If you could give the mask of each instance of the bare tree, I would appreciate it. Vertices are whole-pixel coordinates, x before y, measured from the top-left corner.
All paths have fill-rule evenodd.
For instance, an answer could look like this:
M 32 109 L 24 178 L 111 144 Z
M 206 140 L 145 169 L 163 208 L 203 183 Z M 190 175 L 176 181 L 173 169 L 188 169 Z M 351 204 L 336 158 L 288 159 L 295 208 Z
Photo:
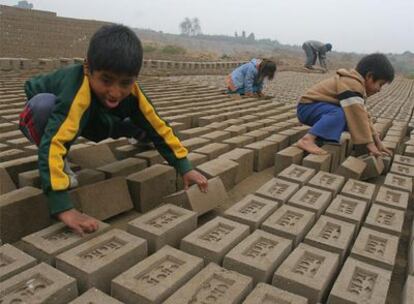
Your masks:
M 187 17 L 179 24 L 180 30 L 182 35 L 193 36 L 199 35 L 202 33 L 199 19 L 197 18 L 195 18 L 191 19 Z

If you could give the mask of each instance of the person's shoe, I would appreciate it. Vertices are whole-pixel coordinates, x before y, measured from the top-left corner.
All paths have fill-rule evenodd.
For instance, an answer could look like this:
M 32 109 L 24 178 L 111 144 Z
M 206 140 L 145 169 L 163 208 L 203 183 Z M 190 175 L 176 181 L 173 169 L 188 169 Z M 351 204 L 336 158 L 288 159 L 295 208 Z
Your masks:
M 312 70 L 314 70 L 313 66 L 307 65 L 303 66 L 307 69 Z

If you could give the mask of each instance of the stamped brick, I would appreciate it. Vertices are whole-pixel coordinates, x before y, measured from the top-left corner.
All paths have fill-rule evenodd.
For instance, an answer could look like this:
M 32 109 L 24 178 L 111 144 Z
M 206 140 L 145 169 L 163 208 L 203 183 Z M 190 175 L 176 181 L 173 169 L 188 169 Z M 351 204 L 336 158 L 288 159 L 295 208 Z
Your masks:
M 414 157 L 405 156 L 401 155 L 394 155 L 393 159 L 393 163 L 396 163 L 410 166 L 414 166 Z
M 389 207 L 399 209 L 404 211 L 407 210 L 409 199 L 409 193 L 402 191 L 392 189 L 384 186 L 380 186 L 377 195 L 375 199 L 375 203 L 383 205 L 387 207 Z
M 163 303 L 166 304 L 189 303 L 205 303 L 230 304 L 236 304 L 241 302 L 249 293 L 252 289 L 252 279 L 237 272 L 227 270 L 213 263 L 210 263 L 194 277 Z
M 304 152 L 303 151 L 303 150 L 293 146 L 290 146 L 276 153 L 274 160 L 274 174 L 276 177 L 279 173 L 292 164 L 296 164 L 300 165 L 302 161 Z
M 145 240 L 118 229 L 114 229 L 105 233 L 61 254 L 56 257 L 56 268 L 64 272 L 77 279 L 79 291 L 83 292 L 92 287 L 95 287 L 109 294 L 110 288 L 110 283 L 113 278 L 131 267 L 135 264 L 143 259 L 147 256 L 147 243 Z
M 132 234 L 147 240 L 148 244 L 148 251 L 150 254 L 160 249 L 165 245 L 169 245 L 177 248 L 182 238 L 193 231 L 197 228 L 197 213 L 192 211 L 169 204 L 157 208 L 129 222 L 127 227 L 127 231 Z
M 13 246 L 9 244 L 5 244 L 0 247 L 0 282 L 1 282 L 19 273 L 36 265 L 36 259 L 33 257 L 25 253 Z
M 249 194 L 245 198 L 238 202 L 233 205 L 224 212 L 223 216 L 229 219 L 245 224 L 249 226 L 251 232 L 259 228 L 262 223 L 279 207 L 279 203 L 272 200 L 263 198 L 258 196 Z
M 331 283 L 337 271 L 339 263 L 339 255 L 304 244 L 300 244 L 287 258 L 279 267 L 274 274 L 272 285 L 307 298 L 310 304 L 324 301 L 331 286 Z
M 261 225 L 261 229 L 270 233 L 286 238 L 293 240 L 294 246 L 297 246 L 303 239 L 306 234 L 311 228 L 315 221 L 315 214 L 312 212 L 297 208 L 287 205 L 283 205 L 277 210 Z
M 262 197 L 273 200 L 282 204 L 288 201 L 288 200 L 299 188 L 299 184 L 287 181 L 277 178 L 273 178 L 257 190 L 255 194 Z
M 398 248 L 399 238 L 395 236 L 386 233 L 382 233 L 365 227 L 362 227 L 355 242 L 350 255 L 354 258 L 363 262 L 392 271 L 395 265 Z
M 318 220 L 313 227 L 305 237 L 304 242 L 315 247 L 339 254 L 340 260 L 340 265 L 344 261 L 347 255 L 355 233 L 355 225 L 350 223 L 322 215 Z
M 119 301 L 114 298 L 95 288 L 90 288 L 90 289 L 74 300 L 69 303 L 70 304 L 101 304 L 121 304 L 123 303 Z
M 392 173 L 401 175 L 413 178 L 414 176 L 414 167 L 397 163 L 393 163 L 391 166 L 390 171 Z
M 287 204 L 310 211 L 315 213 L 317 219 L 324 212 L 329 205 L 331 201 L 332 197 L 332 193 L 328 191 L 323 190 L 307 186 L 303 186 L 288 200 Z
M 267 304 L 307 304 L 309 303 L 307 299 L 303 297 L 264 283 L 259 283 L 253 291 L 249 295 L 242 304 L 256 304 L 260 303 Z
M 364 226 L 384 233 L 388 233 L 399 237 L 401 235 L 404 222 L 405 214 L 403 211 L 392 208 L 385 207 L 381 205 L 373 204 L 369 212 L 365 221 Z
M 384 185 L 397 190 L 405 191 L 411 193 L 412 193 L 413 186 L 413 182 L 412 178 L 395 174 L 391 173 L 388 173 L 385 178 Z
M 7 280 L 0 283 L 0 303 L 43 303 L 64 304 L 76 298 L 78 294 L 78 292 L 75 279 L 44 263 L 41 263 L 12 277 Z
M 173 248 L 169 246 L 165 246 L 154 254 L 145 259 L 112 280 L 111 291 L 112 296 L 127 304 L 139 303 L 146 304 L 160 304 L 176 291 L 203 268 L 204 264 L 202 259 Z
M 224 258 L 223 265 L 226 269 L 233 270 L 253 278 L 253 283 L 254 285 L 260 282 L 265 282 L 270 283 L 273 274 L 276 269 L 287 256 L 290 252 L 292 248 L 292 241 L 269 233 L 262 230 L 256 230 L 228 253 Z
M 342 176 L 330 173 L 322 172 L 318 172 L 308 183 L 309 186 L 312 186 L 323 190 L 327 190 L 333 193 L 334 196 L 341 190 L 345 182 L 345 178 Z
M 186 252 L 203 258 L 206 263 L 214 262 L 220 265 L 225 255 L 237 244 L 249 234 L 249 226 L 232 221 L 219 216 L 208 222 L 191 233 L 181 240 L 180 249 Z
M 304 185 L 315 175 L 316 171 L 312 169 L 306 167 L 293 164 L 288 167 L 288 168 L 284 169 L 281 173 L 278 174 L 278 178 L 284 179 L 292 182 L 300 184 L 300 187 Z
M 329 172 L 331 164 L 331 155 L 329 154 L 320 155 L 312 154 L 308 154 L 303 160 L 303 166 L 306 167 L 314 169 L 317 171 L 322 171 Z
M 60 222 L 22 238 L 21 247 L 23 250 L 40 261 L 44 262 L 53 266 L 55 266 L 55 257 L 61 253 L 68 250 L 105 232 L 110 229 L 110 225 L 103 222 L 98 221 L 99 228 L 95 232 L 86 234 L 82 237 L 64 224 Z
M 358 303 L 375 304 L 385 304 L 386 302 L 391 276 L 391 272 L 351 258 L 348 258 L 343 267 L 333 287 L 329 296 L 328 303 L 339 303 L 354 304 Z
M 347 196 L 353 198 L 366 201 L 369 205 L 371 203 L 376 189 L 376 185 L 352 179 L 349 179 L 345 184 L 343 188 L 342 187 L 341 195 Z

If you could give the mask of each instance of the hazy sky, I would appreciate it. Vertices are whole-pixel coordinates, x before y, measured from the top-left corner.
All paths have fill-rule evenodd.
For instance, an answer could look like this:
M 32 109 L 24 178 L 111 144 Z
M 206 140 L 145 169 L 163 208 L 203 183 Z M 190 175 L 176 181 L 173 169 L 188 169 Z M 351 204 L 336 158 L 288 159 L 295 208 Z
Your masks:
M 335 50 L 339 51 L 368 53 L 376 51 L 400 53 L 408 50 L 414 53 L 414 0 L 266 0 L 130 0 L 32 0 L 35 9 L 46 10 L 57 12 L 58 16 L 101 20 L 122 23 L 131 27 L 146 28 L 172 33 L 179 33 L 179 23 L 186 17 L 198 17 L 204 34 L 221 34 L 234 35 L 235 30 L 240 34 L 243 29 L 248 34 L 252 31 L 257 38 L 270 38 L 286 44 L 302 44 L 303 41 L 311 39 L 332 43 Z M 15 5 L 17 0 L 0 0 L 0 4 Z

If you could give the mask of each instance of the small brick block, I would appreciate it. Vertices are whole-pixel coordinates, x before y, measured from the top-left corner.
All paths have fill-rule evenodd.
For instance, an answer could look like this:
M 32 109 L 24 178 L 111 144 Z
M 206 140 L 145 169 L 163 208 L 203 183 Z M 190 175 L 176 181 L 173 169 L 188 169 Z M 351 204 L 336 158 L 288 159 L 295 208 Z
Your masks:
M 346 146 L 345 142 L 343 142 L 339 144 L 337 143 L 329 143 L 322 146 L 321 148 L 331 154 L 331 165 L 330 172 L 335 172 L 344 159 L 346 151 Z
M 156 164 L 139 172 L 129 175 L 127 179 L 130 194 L 136 209 L 141 212 L 146 212 L 156 207 L 161 203 L 164 196 L 174 193 L 176 190 L 176 174 L 174 168 L 164 165 Z M 153 190 L 157 188 L 157 192 Z
M 322 172 L 318 172 L 308 183 L 309 186 L 312 186 L 323 190 L 327 190 L 333 193 L 334 197 L 342 188 L 345 182 L 345 178 L 342 176 L 330 173 Z
M 150 211 L 129 222 L 127 227 L 127 231 L 132 234 L 147 240 L 148 244 L 148 251 L 150 254 L 160 249 L 165 245 L 169 245 L 174 247 L 178 247 L 181 239 L 193 231 L 197 228 L 197 213 L 192 211 L 169 204 L 167 204 Z
M 413 178 L 414 176 L 414 167 L 406 165 L 395 163 L 394 162 L 391 166 L 390 171 L 392 173 L 401 175 Z
M 208 160 L 210 160 L 214 159 L 230 150 L 230 145 L 222 143 L 211 143 L 206 145 L 195 150 L 193 151 L 196 153 L 202 154 L 207 156 Z
M 106 176 L 105 173 L 94 169 L 83 169 L 76 172 L 76 178 L 78 181 L 78 186 L 80 187 L 96 183 L 102 181 L 104 181 Z M 40 184 L 40 175 L 39 177 L 39 186 Z
M 95 145 L 77 149 L 73 149 L 68 153 L 68 157 L 72 162 L 77 164 L 84 168 L 96 169 L 97 168 L 105 165 L 111 163 L 116 162 L 117 160 L 108 145 L 104 144 Z
M 285 135 L 278 134 L 274 134 L 270 136 L 265 138 L 264 140 L 270 141 L 274 142 L 278 144 L 278 150 L 282 150 L 288 147 L 289 145 L 289 137 Z
M 163 303 L 166 304 L 189 303 L 217 303 L 235 304 L 239 303 L 249 294 L 252 289 L 252 279 L 237 272 L 227 270 L 213 263 L 210 263 L 194 277 Z
M 279 207 L 279 203 L 272 200 L 263 198 L 258 196 L 249 194 L 244 198 L 240 201 L 236 203 L 226 210 L 222 215 L 227 218 L 249 226 L 251 232 L 259 228 L 262 223 Z
M 352 249 L 350 256 L 363 262 L 392 271 L 396 262 L 396 259 L 398 250 L 399 238 L 395 236 L 386 233 L 382 233 L 365 227 L 362 227 Z
M 345 184 L 341 192 L 342 195 L 365 201 L 369 203 L 370 204 L 373 198 L 376 188 L 377 187 L 373 184 L 352 179 L 349 179 Z
M 269 283 L 275 270 L 287 256 L 290 252 L 292 248 L 292 241 L 269 233 L 262 230 L 256 230 L 228 253 L 224 258 L 223 265 L 226 269 L 233 270 L 253 278 L 253 283 L 254 285 L 260 282 Z
M 407 278 L 406 283 L 405 281 L 402 297 L 402 304 L 407 304 L 414 303 L 414 275 L 408 275 Z
M 220 177 L 226 189 L 226 190 L 230 190 L 234 186 L 239 165 L 238 163 L 228 159 L 219 158 L 207 162 L 196 167 L 198 171 L 199 171 L 203 174 L 208 178 Z
M 245 146 L 246 149 L 254 150 L 254 171 L 259 172 L 267 168 L 271 167 L 274 163 L 274 155 L 277 151 L 277 143 L 263 140 Z
M 53 266 L 55 266 L 55 257 L 61 253 L 68 250 L 101 234 L 110 229 L 110 225 L 103 222 L 98 222 L 99 228 L 95 232 L 86 234 L 81 237 L 63 223 L 59 222 L 44 229 L 29 235 L 22 238 L 21 247 L 23 250 L 40 261 L 44 262 Z
M 112 296 L 122 301 L 127 304 L 139 303 L 146 304 L 160 304 L 170 296 L 195 275 L 202 270 L 204 264 L 202 259 L 173 248 L 169 246 L 165 246 L 160 250 L 137 264 L 112 280 L 111 291 Z
M 310 303 L 323 302 L 326 297 L 339 265 L 339 255 L 304 244 L 300 244 L 285 260 L 276 271 L 274 275 L 272 285 L 307 298 Z
M 4 194 L 16 189 L 16 186 L 5 168 L 0 167 L 0 195 Z
M 145 160 L 131 157 L 102 166 L 96 169 L 105 173 L 106 178 L 110 178 L 120 176 L 126 176 L 144 169 L 147 167 L 147 163 Z
M 265 220 L 261 226 L 261 229 L 267 232 L 289 239 L 293 240 L 294 246 L 297 246 L 303 239 L 306 234 L 311 228 L 315 221 L 315 214 L 312 212 L 297 208 L 287 205 L 283 205 L 277 210 L 266 220 Z
M 344 261 L 347 255 L 354 237 L 355 233 L 355 225 L 350 223 L 322 215 L 318 220 L 313 227 L 306 236 L 304 240 L 304 243 L 311 245 L 315 247 L 335 253 L 339 254 L 340 260 L 340 265 Z
M 384 172 L 385 167 L 383 158 L 376 158 L 375 156 L 365 155 L 364 155 L 359 157 L 366 165 L 366 167 L 361 177 L 362 180 L 366 180 L 369 179 L 374 178 L 380 175 Z
M 397 190 L 405 191 L 411 193 L 412 193 L 413 186 L 413 182 L 412 178 L 399 175 L 391 173 L 388 173 L 385 178 L 384 185 Z
M 257 190 L 255 194 L 262 197 L 273 200 L 282 204 L 288 201 L 288 200 L 299 188 L 299 184 L 291 182 L 276 178 L 273 178 Z
M 141 152 L 134 155 L 134 157 L 145 161 L 147 166 L 151 166 L 155 164 L 159 164 L 163 163 L 164 159 L 160 153 L 156 150 L 149 150 L 147 151 Z M 145 165 L 144 169 L 146 167 Z
M 366 167 L 367 166 L 364 161 L 352 156 L 350 156 L 343 162 L 342 162 L 336 171 L 336 174 L 343 176 L 346 178 L 350 178 L 359 180 L 361 178 Z
M 375 199 L 375 203 L 383 205 L 387 207 L 395 208 L 403 211 L 407 210 L 409 199 L 409 193 L 402 191 L 395 190 L 384 186 L 380 186 L 377 195 Z
M 374 304 L 385 304 L 390 283 L 391 277 L 391 272 L 351 258 L 348 258 L 343 267 L 333 287 L 329 296 L 328 303 L 334 303 L 355 304 L 359 303 Z
M 256 304 L 260 303 L 267 304 L 307 304 L 309 303 L 307 299 L 303 297 L 264 283 L 259 283 L 253 291 L 249 295 L 242 304 Z
M 214 262 L 220 265 L 225 255 L 237 244 L 249 234 L 249 226 L 232 221 L 219 216 L 208 222 L 191 233 L 181 240 L 180 249 L 191 254 L 201 257 L 207 263 Z
M 414 157 L 405 156 L 401 155 L 394 155 L 393 159 L 393 163 L 396 163 L 405 165 L 410 166 L 414 166 Z
M 284 149 L 276 153 L 274 160 L 274 174 L 276 177 L 279 173 L 292 164 L 296 164 L 300 165 L 302 161 L 304 152 L 303 151 L 303 150 L 293 146 Z
M 92 304 L 96 303 L 103 304 L 123 304 L 123 303 L 95 288 L 90 288 L 90 289 L 74 300 L 69 303 L 70 304 Z
M 110 283 L 113 278 L 131 267 L 143 259 L 147 256 L 147 243 L 145 240 L 118 229 L 114 229 L 101 235 L 63 253 L 56 257 L 56 268 L 68 274 L 77 279 L 79 291 L 84 292 L 93 286 L 107 293 L 110 291 Z
M 36 265 L 36 259 L 13 246 L 9 244 L 5 244 L 0 247 L 0 282 L 1 282 L 19 273 Z
M 219 156 L 221 158 L 228 159 L 236 162 L 239 164 L 235 179 L 235 184 L 239 183 L 246 178 L 253 174 L 254 156 L 254 152 L 248 149 L 236 148 L 228 152 Z
M 0 299 L 1 303 L 43 303 L 64 304 L 76 298 L 78 294 L 78 292 L 75 279 L 67 275 L 45 263 L 41 263 L 16 275 L 1 283 L 0 284 L 0 291 L 1 289 Z
M 249 136 L 239 135 L 241 136 L 236 136 L 222 141 L 222 143 L 227 144 L 229 144 L 231 149 L 237 148 L 241 148 L 245 146 L 254 142 L 254 138 Z
M 287 204 L 310 211 L 315 213 L 317 219 L 324 212 L 329 205 L 332 199 L 332 193 L 328 191 L 315 188 L 307 186 L 303 186 L 288 200 Z
M 284 179 L 298 184 L 301 186 L 305 185 L 315 174 L 317 172 L 313 169 L 311 169 L 306 167 L 293 164 L 288 167 L 288 168 L 284 169 L 281 173 L 278 174 L 278 178 Z
M 217 130 L 209 133 L 207 133 L 199 137 L 206 139 L 210 140 L 210 141 L 218 143 L 222 141 L 231 137 L 231 133 L 229 132 Z
M 315 171 L 322 171 L 329 172 L 331 164 L 331 155 L 329 154 L 320 155 L 312 154 L 308 154 L 303 160 L 302 166 L 310 168 L 317 170 Z
M 403 211 L 392 208 L 385 207 L 381 205 L 373 204 L 369 212 L 365 221 L 364 226 L 384 233 L 388 233 L 400 237 L 402 232 L 402 228 L 404 223 L 405 214 Z

